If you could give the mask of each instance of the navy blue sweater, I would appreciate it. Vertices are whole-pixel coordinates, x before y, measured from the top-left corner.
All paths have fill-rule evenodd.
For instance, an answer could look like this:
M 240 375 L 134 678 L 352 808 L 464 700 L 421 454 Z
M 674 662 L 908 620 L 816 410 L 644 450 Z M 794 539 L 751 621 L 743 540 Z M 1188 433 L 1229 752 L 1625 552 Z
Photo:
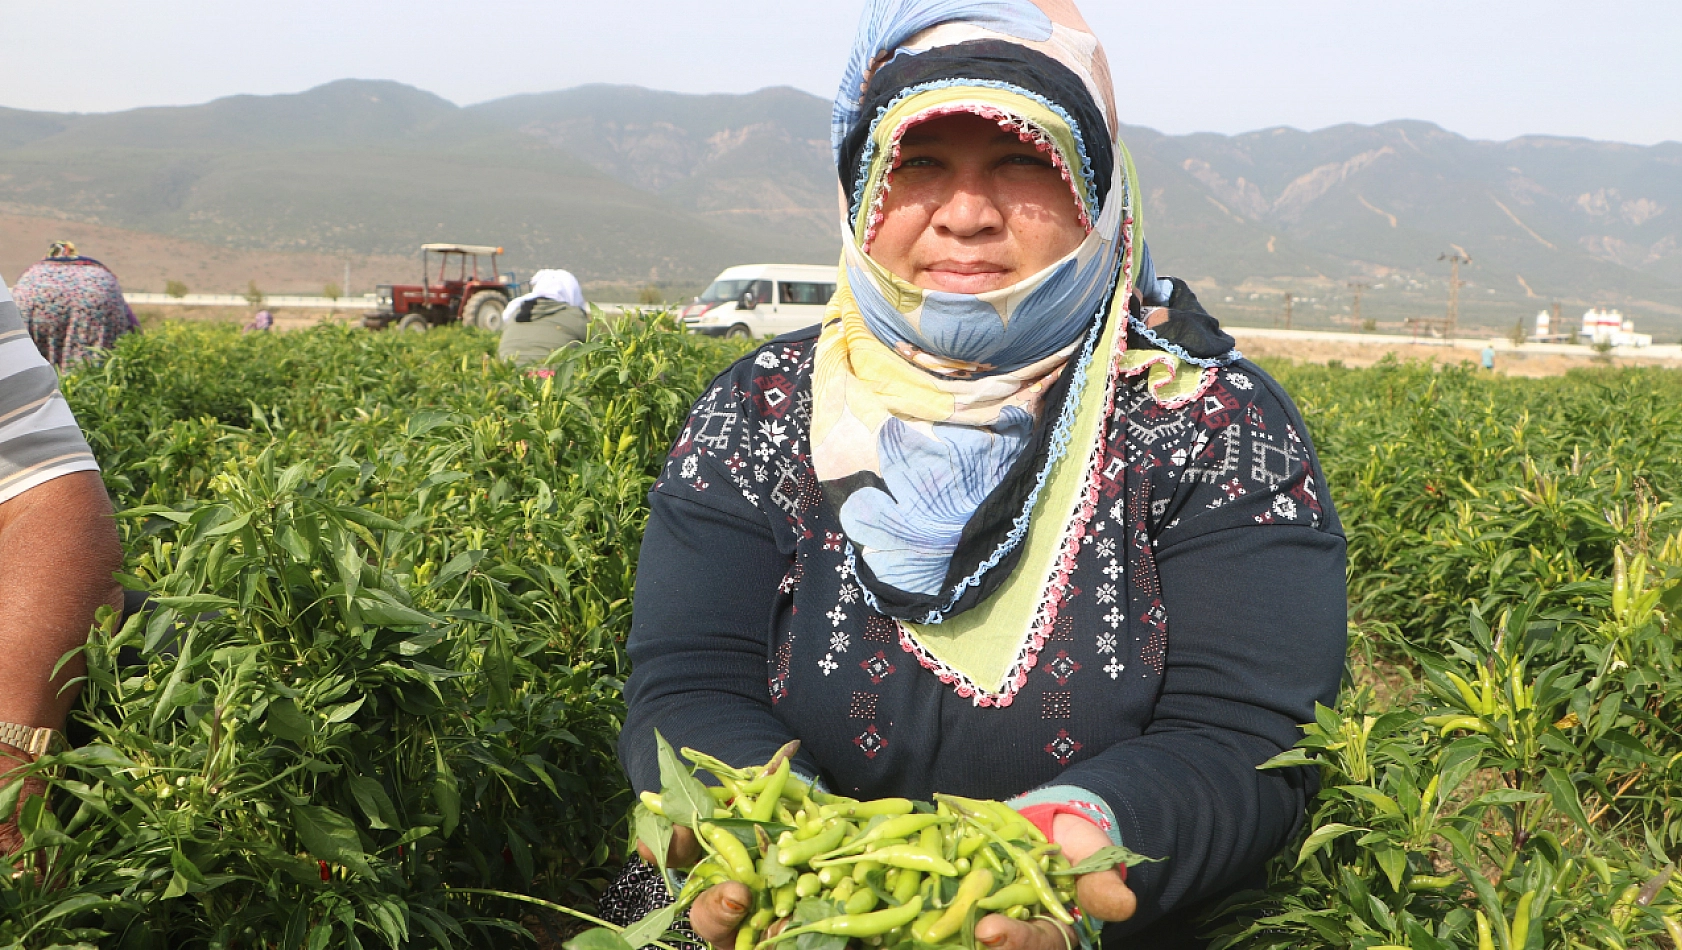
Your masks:
M 1129 848 L 1167 861 L 1134 868 L 1128 880 L 1140 899 L 1137 917 L 1104 932 L 1129 947 L 1195 947 L 1192 918 L 1231 891 L 1259 884 L 1262 865 L 1295 835 L 1314 785 L 1307 770 L 1256 770 L 1257 765 L 1295 744 L 1316 703 L 1333 703 L 1346 656 L 1345 542 L 1303 421 L 1274 380 L 1246 361 L 1220 370 L 1200 397 L 1179 409 L 1164 408 L 1136 381 L 1119 386 L 1099 480 L 1097 510 L 1066 578 L 1056 622 L 1010 704 L 982 707 L 923 666 L 892 620 L 869 610 L 846 566 L 842 529 L 818 489 L 807 451 L 813 333 L 772 341 L 722 374 L 699 401 L 654 490 L 639 566 L 621 759 L 638 790 L 660 787 L 653 732 L 740 765 L 761 763 L 792 737 L 803 740 L 797 767 L 849 796 L 929 798 L 936 791 L 1001 800 L 1050 783 L 1079 785 L 1107 803 Z

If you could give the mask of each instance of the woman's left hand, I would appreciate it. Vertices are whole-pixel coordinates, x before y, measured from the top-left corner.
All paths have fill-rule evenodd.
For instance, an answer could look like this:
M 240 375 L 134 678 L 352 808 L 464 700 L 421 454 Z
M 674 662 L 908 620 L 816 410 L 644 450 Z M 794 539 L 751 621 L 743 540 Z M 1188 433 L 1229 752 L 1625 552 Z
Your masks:
M 1047 918 L 1018 921 L 1000 914 L 991 914 L 976 924 L 976 940 L 990 950 L 1066 950 L 1079 944 L 1070 928 Z M 1112 869 L 1084 875 L 1076 881 L 1077 901 L 1083 912 L 1098 920 L 1116 922 L 1129 919 L 1136 912 L 1137 900 L 1118 871 Z M 1108 836 L 1090 822 L 1075 815 L 1061 814 L 1054 818 L 1052 840 L 1061 846 L 1068 859 L 1076 865 L 1110 843 Z

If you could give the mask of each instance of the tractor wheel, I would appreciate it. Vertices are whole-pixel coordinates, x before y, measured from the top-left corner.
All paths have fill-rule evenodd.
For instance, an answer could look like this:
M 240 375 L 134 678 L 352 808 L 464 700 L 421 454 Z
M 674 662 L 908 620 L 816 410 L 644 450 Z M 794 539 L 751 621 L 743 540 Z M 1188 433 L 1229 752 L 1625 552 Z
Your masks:
M 399 330 L 418 332 L 426 332 L 431 326 L 424 315 L 413 313 L 404 316 L 397 324 Z
M 503 328 L 503 312 L 509 300 L 497 291 L 482 290 L 473 294 L 464 304 L 461 312 L 463 324 L 475 326 L 491 332 L 500 332 Z
M 751 330 L 745 324 L 736 324 L 730 328 L 725 334 L 725 338 L 736 339 L 746 339 L 752 336 Z

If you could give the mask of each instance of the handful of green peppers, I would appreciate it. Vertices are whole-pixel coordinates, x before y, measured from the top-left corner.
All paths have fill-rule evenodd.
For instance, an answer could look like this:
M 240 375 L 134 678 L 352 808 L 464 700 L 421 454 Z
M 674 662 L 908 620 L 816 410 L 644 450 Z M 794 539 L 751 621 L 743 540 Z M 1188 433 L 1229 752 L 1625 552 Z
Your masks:
M 736 769 L 708 755 L 684 748 L 683 756 L 717 780 L 716 787 L 702 784 L 660 737 L 662 793 L 644 792 L 636 814 L 637 833 L 653 854 L 664 856 L 674 823 L 692 828 L 705 853 L 677 894 L 668 915 L 684 910 L 706 889 L 726 881 L 740 881 L 755 897 L 739 930 L 735 950 L 761 950 L 794 939 L 797 950 L 837 950 L 850 940 L 872 948 L 974 947 L 974 924 L 989 912 L 1020 920 L 1044 916 L 1072 926 L 1096 927 L 1075 908 L 1075 879 L 1082 874 L 1146 860 L 1122 848 L 1106 848 L 1076 867 L 1034 825 L 1004 803 L 937 794 L 931 804 L 898 798 L 863 801 L 822 792 L 791 773 L 792 742 L 765 766 Z

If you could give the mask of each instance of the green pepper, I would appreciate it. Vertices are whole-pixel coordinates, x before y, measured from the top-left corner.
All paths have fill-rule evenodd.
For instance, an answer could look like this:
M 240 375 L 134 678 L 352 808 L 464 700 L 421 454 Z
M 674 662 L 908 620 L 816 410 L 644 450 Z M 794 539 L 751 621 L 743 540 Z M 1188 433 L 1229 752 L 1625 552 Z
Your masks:
M 856 882 L 861 884 L 865 883 L 869 875 L 882 870 L 883 866 L 866 855 L 866 859 L 855 864 L 851 875 Z
M 897 869 L 899 874 L 892 891 L 892 895 L 895 901 L 903 904 L 919 893 L 921 882 L 921 873 L 911 869 Z
M 833 850 L 846 834 L 850 826 L 846 821 L 838 819 L 814 837 L 804 840 L 792 837 L 792 832 L 779 837 L 778 848 L 778 862 L 786 866 L 793 867 L 805 864 L 820 855 Z
M 773 890 L 773 904 L 774 918 L 788 917 L 792 912 L 798 896 L 797 891 L 797 882 L 790 882 Z
M 1006 886 L 978 901 L 977 906 L 984 910 L 995 911 L 1004 910 L 1014 906 L 1030 906 L 1038 903 L 1038 895 L 1032 885 L 1026 882 L 1018 882 Z
M 702 823 L 700 827 L 701 838 L 706 844 L 710 845 L 725 867 L 730 877 L 756 891 L 763 887 L 763 878 L 758 874 L 753 860 L 740 840 L 728 830 L 717 826 Z
M 909 799 L 899 798 L 888 798 L 867 802 L 859 802 L 848 800 L 847 804 L 837 804 L 837 813 L 844 817 L 853 818 L 866 818 L 882 815 L 889 816 L 908 815 L 914 810 L 914 805 Z
M 913 939 L 923 943 L 928 943 L 926 936 L 927 929 L 942 916 L 943 910 L 931 910 L 917 918 L 910 928 Z
M 803 899 L 814 896 L 820 892 L 823 886 L 817 874 L 808 872 L 800 875 L 796 882 L 796 894 L 798 898 Z
M 957 876 L 956 868 L 935 852 L 916 846 L 902 844 L 888 846 L 860 855 L 840 858 L 822 862 L 823 867 L 845 864 L 852 864 L 862 861 L 874 861 L 886 866 L 908 869 L 950 877 Z
M 768 945 L 807 933 L 819 933 L 852 937 L 864 937 L 880 935 L 912 922 L 922 913 L 922 900 L 914 897 L 911 902 L 871 913 L 830 917 L 799 927 L 790 928 L 764 942 Z
M 844 902 L 851 897 L 857 887 L 857 882 L 850 877 L 844 877 L 832 889 L 829 896 L 833 900 Z
M 734 943 L 735 950 L 751 950 L 757 943 L 757 934 L 751 927 L 743 926 L 737 932 L 735 944 Z
M 1027 881 L 1035 890 L 1040 902 L 1051 917 L 1061 923 L 1072 926 L 1075 922 L 1040 867 L 1038 862 L 1032 855 L 1005 844 L 1005 849 L 1016 865 L 1019 875 Z
M 875 891 L 868 887 L 860 887 L 847 900 L 844 906 L 845 912 L 850 915 L 863 914 L 874 910 L 879 901 Z
M 878 824 L 841 846 L 838 851 L 850 851 L 878 841 L 902 839 L 932 826 L 951 821 L 938 815 L 920 814 L 910 814 L 890 818 Z
M 991 871 L 985 868 L 979 868 L 966 875 L 952 901 L 940 918 L 927 928 L 925 935 L 926 942 L 938 943 L 956 934 L 977 902 L 991 890 L 993 885 L 993 876 Z
M 781 801 L 783 790 L 787 783 L 791 768 L 791 760 L 785 757 L 767 780 L 763 790 L 759 795 L 748 817 L 752 820 L 763 822 L 769 821 L 776 817 L 776 810 Z
M 959 838 L 956 853 L 957 857 L 964 858 L 971 858 L 987 841 L 982 835 L 961 834 Z
M 640 794 L 639 798 L 643 805 L 654 814 L 665 818 L 666 816 L 663 806 L 663 800 L 660 794 L 652 791 L 645 791 Z

